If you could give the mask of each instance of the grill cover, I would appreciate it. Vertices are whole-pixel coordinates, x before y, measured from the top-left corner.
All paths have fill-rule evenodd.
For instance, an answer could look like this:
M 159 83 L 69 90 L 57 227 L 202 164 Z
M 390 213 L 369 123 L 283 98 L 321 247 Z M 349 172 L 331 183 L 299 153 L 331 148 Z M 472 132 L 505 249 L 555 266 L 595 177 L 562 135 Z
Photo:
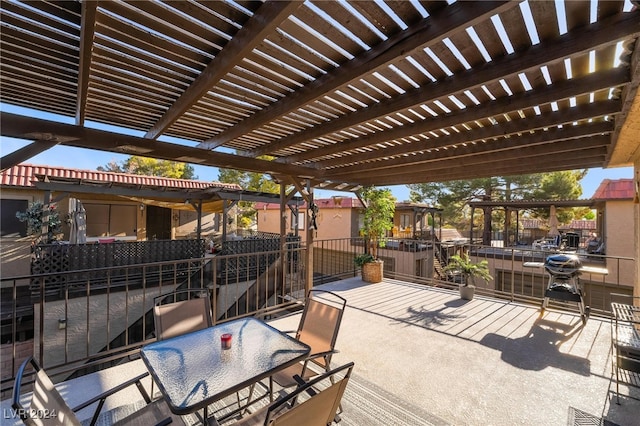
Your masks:
M 555 255 L 547 256 L 545 263 L 545 270 L 550 274 L 556 277 L 564 277 L 569 278 L 577 276 L 580 274 L 581 262 L 579 258 L 574 255 L 559 254 Z

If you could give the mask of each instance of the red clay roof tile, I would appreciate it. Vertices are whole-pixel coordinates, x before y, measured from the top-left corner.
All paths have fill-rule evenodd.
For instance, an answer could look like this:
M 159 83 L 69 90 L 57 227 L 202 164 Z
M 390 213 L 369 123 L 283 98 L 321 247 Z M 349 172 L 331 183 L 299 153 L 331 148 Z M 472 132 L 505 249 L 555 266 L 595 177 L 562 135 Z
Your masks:
M 241 189 L 239 185 L 216 182 L 209 182 L 194 180 L 179 179 L 151 176 L 138 175 L 123 173 L 105 172 L 93 170 L 89 170 L 73 169 L 61 167 L 24 164 L 19 164 L 2 172 L 0 176 L 0 185 L 5 186 L 12 186 L 33 187 L 36 180 L 36 175 L 43 175 L 52 177 L 78 179 L 105 182 L 124 183 L 140 185 L 162 186 L 172 188 L 197 189 L 204 189 L 212 187 L 217 187 L 237 190 Z
M 592 199 L 597 200 L 620 200 L 633 199 L 635 194 L 634 191 L 634 184 L 633 179 L 620 179 L 616 180 L 604 179 L 593 195 Z

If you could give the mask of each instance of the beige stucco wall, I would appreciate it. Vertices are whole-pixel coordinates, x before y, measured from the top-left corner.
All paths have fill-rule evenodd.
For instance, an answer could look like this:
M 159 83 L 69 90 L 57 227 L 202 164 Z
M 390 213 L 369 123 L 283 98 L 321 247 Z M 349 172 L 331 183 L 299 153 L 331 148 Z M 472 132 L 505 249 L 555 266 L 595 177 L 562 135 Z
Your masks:
M 349 208 L 323 208 L 320 206 L 316 220 L 318 227 L 317 233 L 314 235 L 314 239 L 324 239 L 351 238 L 351 228 L 352 220 L 357 220 L 357 210 Z M 265 232 L 280 233 L 280 214 L 279 209 L 269 208 L 258 210 L 258 217 L 257 226 L 258 231 Z M 305 216 L 304 229 L 299 229 L 299 234 L 304 242 L 306 239 L 306 230 L 309 223 L 308 216 L 306 216 L 306 210 L 300 210 Z M 286 211 L 287 217 L 287 233 L 292 231 L 290 228 L 291 213 L 288 207 Z
M 634 258 L 638 259 L 635 254 L 637 242 L 637 236 L 634 232 L 637 226 L 635 222 L 635 212 L 634 205 L 631 200 L 623 200 L 619 201 L 606 201 L 604 220 L 606 252 L 607 256 Z M 632 261 L 621 261 L 619 269 L 616 261 L 608 260 L 607 267 L 610 272 L 606 281 L 628 285 L 634 285 L 636 272 Z
M 172 209 L 172 220 L 173 238 L 195 238 L 197 234 L 197 217 L 198 213 L 195 211 L 187 211 Z M 216 232 L 215 225 L 215 221 L 216 213 L 203 213 L 201 220 L 201 235 L 204 237 Z

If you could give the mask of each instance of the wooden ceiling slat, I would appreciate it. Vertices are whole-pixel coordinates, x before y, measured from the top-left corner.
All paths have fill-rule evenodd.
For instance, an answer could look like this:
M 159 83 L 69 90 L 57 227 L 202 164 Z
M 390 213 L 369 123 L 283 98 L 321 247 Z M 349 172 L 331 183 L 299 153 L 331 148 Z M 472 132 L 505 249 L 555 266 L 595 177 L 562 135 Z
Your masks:
M 316 37 L 308 29 L 301 27 L 298 23 L 291 20 L 285 20 L 280 24 L 280 29 L 299 43 L 304 45 L 316 55 L 320 57 L 326 58 L 334 63 L 341 64 L 347 60 L 344 55 L 340 53 L 332 46 L 326 44 Z
M 435 151 L 433 147 L 431 152 L 406 157 L 402 157 L 389 161 L 369 162 L 346 167 L 332 169 L 332 174 L 337 177 L 348 180 L 350 175 L 357 176 L 362 176 L 366 173 L 383 173 L 387 169 L 412 166 L 418 164 L 424 165 L 449 159 L 470 156 L 485 158 L 499 154 L 502 159 L 509 160 L 503 155 L 505 151 L 511 151 L 509 155 L 526 155 L 522 152 L 515 152 L 511 150 L 518 150 L 535 146 L 540 146 L 543 151 L 549 148 L 549 144 L 572 139 L 589 137 L 589 140 L 583 139 L 574 144 L 586 147 L 598 140 L 598 146 L 605 146 L 610 139 L 609 135 L 603 136 L 605 129 L 609 134 L 614 130 L 609 123 L 599 123 L 579 130 L 575 126 L 567 129 L 551 129 L 547 131 L 539 131 L 518 136 L 514 135 L 485 143 L 479 142 L 474 142 L 447 148 Z
M 504 12 L 499 15 L 505 29 L 510 42 L 516 52 L 527 50 L 531 45 L 531 40 L 527 33 L 526 26 L 520 8 L 513 8 Z M 504 22 L 508 22 L 508 25 L 504 25 Z
M 588 55 L 581 55 L 571 59 L 571 69 L 572 77 L 574 78 L 589 74 L 590 73 L 589 66 L 589 59 Z
M 396 174 L 384 174 L 384 185 L 407 183 L 404 179 L 412 175 L 428 175 L 427 181 L 431 180 L 434 175 L 442 174 L 446 176 L 454 174 L 464 175 L 466 169 L 466 173 L 474 177 L 483 176 L 505 176 L 511 170 L 518 170 L 519 165 L 521 170 L 527 170 L 527 173 L 535 173 L 549 161 L 556 162 L 581 162 L 585 160 L 590 161 L 595 157 L 601 160 L 606 154 L 606 147 L 597 147 L 586 149 L 565 150 L 561 148 L 554 149 L 550 146 L 549 150 L 541 150 L 536 154 L 519 157 L 517 162 L 513 161 L 504 161 L 494 158 L 485 162 L 471 157 L 438 162 L 431 166 L 413 167 L 405 167 Z M 376 180 L 376 176 L 362 176 L 349 182 L 365 185 Z M 333 179 L 340 181 L 337 177 L 332 175 Z
M 482 45 L 486 50 L 489 56 L 494 60 L 503 57 L 507 54 L 506 50 L 494 25 L 488 21 L 478 25 L 474 25 L 473 29 L 477 35 Z
M 120 16 L 129 16 L 135 13 L 137 17 L 136 21 L 141 24 L 160 32 L 175 40 L 179 40 L 200 50 L 206 51 L 214 55 L 227 43 L 227 39 L 205 27 L 203 23 L 215 28 L 220 32 L 231 36 L 237 32 L 238 28 L 217 17 L 213 14 L 207 13 L 196 5 L 190 2 L 170 2 L 162 4 L 154 2 L 137 1 L 127 3 L 119 2 L 105 2 L 103 7 Z M 188 15 L 181 15 L 175 11 L 187 9 Z M 145 17 L 145 13 L 151 15 Z
M 78 81 L 78 86 L 76 92 L 76 108 L 75 117 L 77 125 L 84 125 L 86 114 L 86 107 L 88 100 L 88 91 L 93 55 L 93 42 L 95 34 L 95 27 L 97 16 L 97 2 L 83 2 L 82 5 L 80 34 L 79 46 Z
M 600 43 L 605 43 L 613 36 L 612 29 L 603 26 L 595 27 L 598 36 L 589 30 L 591 37 L 587 40 L 568 38 L 562 43 L 553 42 L 540 44 L 531 50 L 540 52 L 540 56 L 532 55 L 529 51 L 513 54 L 522 57 L 521 62 L 512 57 L 507 65 L 502 61 L 494 61 L 486 66 L 480 71 L 473 73 L 468 73 L 463 77 L 448 80 L 447 84 L 435 85 L 434 90 L 417 89 L 395 98 L 358 111 L 338 120 L 333 120 L 323 126 L 309 130 L 281 140 L 262 149 L 256 150 L 255 154 L 263 154 L 270 150 L 276 152 L 280 149 L 300 143 L 334 131 L 384 115 L 391 111 L 409 108 L 432 99 L 437 99 L 451 93 L 458 93 L 466 88 L 475 86 L 474 81 L 491 81 L 502 76 L 509 76 L 521 70 L 525 70 L 555 58 L 564 58 L 566 52 L 576 48 L 576 44 L 580 43 L 585 47 L 591 45 L 596 46 Z M 553 82 L 567 79 L 558 73 Z M 640 26 L 627 20 L 626 24 L 636 27 Z M 580 32 L 575 35 L 579 37 Z
M 233 85 L 226 81 L 222 80 L 214 88 L 215 92 L 221 95 L 234 99 L 238 99 L 255 106 L 261 108 L 269 104 L 270 100 L 265 96 L 257 92 L 248 90 L 246 88 Z
M 91 84 L 92 95 L 95 91 L 108 92 L 106 93 L 113 92 L 114 96 L 130 96 L 132 101 L 155 105 L 156 110 L 158 109 L 158 105 L 163 105 L 169 102 L 173 98 L 164 94 L 153 93 L 144 87 L 136 87 L 126 84 L 126 81 L 120 82 L 114 81 L 112 74 L 107 74 L 99 79 L 95 78 L 100 76 L 96 73 Z M 106 80 L 110 78 L 110 82 Z
M 469 35 L 466 31 L 461 31 L 451 36 L 450 39 L 453 45 L 457 48 L 460 53 L 470 65 L 473 68 L 481 66 L 486 62 L 484 58 Z
M 128 69 L 135 73 L 139 70 L 148 70 L 143 72 L 142 76 L 149 78 L 167 79 L 167 83 L 181 83 L 185 81 L 192 81 L 196 75 L 190 71 L 174 63 L 167 62 L 153 56 L 150 56 L 138 51 L 129 49 L 107 39 L 100 39 L 98 34 L 94 43 L 95 54 L 92 62 L 97 63 L 104 58 L 108 58 L 104 61 L 111 61 L 116 64 L 124 70 Z
M 445 172 L 438 170 L 434 172 L 426 170 L 420 173 L 410 173 L 405 175 L 386 178 L 362 180 L 358 182 L 352 182 L 352 184 L 359 184 L 363 186 L 374 185 L 384 186 L 428 182 L 443 182 L 456 180 L 480 178 L 492 176 L 507 176 L 520 175 L 524 169 L 529 173 L 539 173 L 563 170 L 570 170 L 599 167 L 603 160 L 603 155 L 598 152 L 585 157 L 562 159 L 558 159 L 557 155 L 542 157 L 527 161 L 520 161 L 516 164 L 494 164 L 483 167 L 461 167 Z
M 2 26 L 2 43 L 12 48 L 7 50 L 23 50 L 25 55 L 28 55 L 30 52 L 47 57 L 56 58 L 60 61 L 75 63 L 78 59 L 78 51 L 72 47 L 53 42 L 48 39 L 43 39 L 30 34 L 26 34 L 11 28 Z M 4 55 L 4 48 L 2 54 Z
M 419 70 L 406 58 L 402 58 L 394 65 L 414 82 L 420 86 L 430 83 L 431 81 L 423 72 Z
M 364 24 L 360 22 L 358 18 L 354 16 L 339 2 L 318 2 L 314 5 L 323 11 L 337 22 L 350 30 L 356 37 L 369 46 L 374 46 L 384 40 L 381 37 Z
M 147 94 L 149 98 L 163 98 L 165 102 L 169 102 L 176 97 L 178 92 L 176 88 L 165 85 L 155 84 L 157 82 L 152 82 L 145 80 L 134 80 L 130 78 L 130 74 L 124 73 L 121 69 L 104 66 L 102 63 L 93 66 L 92 73 L 92 83 L 98 82 L 106 84 L 113 84 L 122 87 L 129 87 L 133 91 Z
M 218 98 L 214 98 L 210 96 L 205 96 L 200 101 L 192 110 L 189 115 L 202 116 L 206 117 L 208 116 L 225 117 L 229 118 L 233 116 L 235 121 L 240 117 L 248 116 L 250 112 L 245 106 L 239 106 L 224 99 Z
M 358 11 L 381 32 L 388 36 L 397 33 L 402 29 L 398 25 L 392 18 L 374 2 L 358 0 L 350 2 L 354 8 Z
M 433 53 L 448 69 L 451 73 L 455 74 L 459 74 L 465 71 L 463 64 L 456 58 L 450 48 L 443 43 L 437 43 L 431 47 Z M 447 73 L 444 73 L 441 78 L 438 78 L 438 80 L 443 79 L 448 77 Z
M 24 71 L 25 78 L 29 75 L 34 81 L 45 82 L 54 82 L 62 86 L 66 86 L 67 90 L 75 91 L 76 75 L 68 70 L 56 68 L 48 68 L 40 64 L 31 64 L 30 68 L 28 72 Z M 18 75 L 22 72 L 20 71 L 24 66 L 24 62 L 19 60 L 14 60 L 8 57 L 2 58 L 3 62 L 2 67 L 6 70 L 14 70 Z
M 436 81 L 440 81 L 446 79 L 447 75 L 443 69 L 437 64 L 435 60 L 424 51 L 420 50 L 411 55 L 413 59 L 423 67 Z M 430 81 L 430 77 L 429 80 L 424 81 Z
M 20 3 L 6 2 L 3 6 L 3 12 L 2 17 L 3 23 L 21 28 L 27 28 L 29 25 L 28 21 L 36 22 L 39 27 L 39 33 L 44 39 L 56 40 L 65 45 L 72 45 L 76 44 L 79 37 L 79 32 L 76 27 L 57 20 L 52 19 L 46 14 L 39 13 L 30 8 L 21 7 Z M 19 18 L 13 16 L 18 14 Z M 77 19 L 73 20 L 77 23 Z
M 333 68 L 333 65 L 315 53 L 295 42 L 288 36 L 279 31 L 269 35 L 268 40 L 288 52 L 299 60 L 308 63 L 310 67 L 322 70 L 325 72 Z M 330 2 L 322 2 L 322 4 L 328 3 Z M 317 73 L 315 70 L 313 74 Z
M 197 7 L 191 5 L 187 2 L 180 2 L 172 6 L 191 16 L 191 14 L 203 22 L 212 22 L 209 14 L 213 16 L 221 16 L 237 25 L 241 26 L 247 23 L 250 18 L 242 9 L 248 10 L 251 14 L 255 14 L 262 5 L 263 2 L 258 0 L 251 0 L 249 1 L 235 1 L 234 3 L 241 5 L 242 8 L 235 7 L 229 2 L 218 2 L 206 1 L 197 3 Z M 202 15 L 198 8 L 208 12 L 208 15 Z
M 255 93 L 265 97 L 274 98 L 276 99 L 282 97 L 284 94 L 273 89 L 265 86 L 259 82 L 255 80 L 248 80 L 239 76 L 235 74 L 227 74 L 224 79 L 229 83 L 242 87 L 246 91 Z
M 415 51 L 422 45 L 447 34 L 453 33 L 463 27 L 482 20 L 488 15 L 499 10 L 515 7 L 515 3 L 484 2 L 474 4 L 474 9 L 470 8 L 461 3 L 457 3 L 450 8 L 446 8 L 438 17 L 443 21 L 435 21 L 435 15 L 429 22 L 429 26 L 423 25 L 428 21 L 423 21 L 419 24 L 404 31 L 387 40 L 358 58 L 342 65 L 338 72 L 331 72 L 300 89 L 293 95 L 288 97 L 286 103 L 282 102 L 276 103 L 252 117 L 244 123 L 239 124 L 219 135 L 213 140 L 204 142 L 201 146 L 210 148 L 221 145 L 237 136 L 241 129 L 249 130 L 270 121 L 276 117 L 310 102 L 320 96 L 354 80 L 360 80 L 363 68 L 370 72 L 380 67 L 386 66 L 399 56 L 405 56 Z M 254 155 L 261 155 L 259 151 Z
M 256 53 L 255 51 L 247 55 L 247 60 L 258 66 L 258 69 L 262 68 L 260 74 L 266 79 L 272 78 L 276 74 L 286 86 L 290 88 L 294 88 L 302 86 L 309 81 L 305 76 L 279 64 L 282 63 L 287 63 L 286 59 L 280 52 L 278 56 L 272 58 L 261 52 L 262 45 L 256 48 L 263 54 Z
M 567 111 L 559 112 L 550 112 L 537 116 L 533 116 L 495 126 L 479 128 L 473 126 L 471 131 L 453 134 L 433 140 L 423 140 L 415 144 L 414 151 L 431 149 L 464 143 L 478 141 L 533 131 L 539 131 L 544 128 L 580 121 L 592 119 L 597 120 L 597 117 L 617 113 L 621 107 L 620 102 L 606 100 L 599 103 L 585 104 Z M 336 166 L 341 164 L 343 160 L 339 158 L 338 159 L 319 161 L 315 163 L 316 167 L 325 168 Z M 403 147 L 399 147 L 385 150 L 384 154 L 388 156 L 395 156 L 413 151 Z M 381 154 L 373 152 L 368 154 L 358 154 L 357 161 L 364 161 L 377 158 Z M 306 156 L 302 155 L 288 159 L 293 163 L 303 160 Z M 322 154 L 322 150 L 318 150 L 318 154 Z M 609 128 L 613 125 L 608 123 Z
M 151 138 L 156 138 L 194 104 L 231 69 L 242 61 L 242 57 L 252 51 L 266 36 L 273 29 L 299 7 L 299 3 L 283 1 L 279 2 L 271 2 L 263 4 L 257 12 L 216 57 L 213 61 L 209 62 L 204 70 L 193 83 L 170 107 L 157 123 L 147 132 L 146 137 Z
M 348 150 L 377 143 L 381 141 L 395 139 L 419 132 L 433 131 L 445 127 L 478 120 L 510 110 L 516 110 L 531 106 L 546 104 L 557 97 L 564 98 L 577 95 L 608 86 L 609 83 L 618 82 L 612 85 L 621 84 L 626 78 L 623 72 L 613 70 L 608 72 L 608 78 L 598 75 L 592 75 L 567 82 L 563 82 L 541 89 L 535 93 L 516 96 L 496 100 L 489 106 L 482 105 L 469 108 L 463 111 L 436 118 L 414 125 L 403 126 L 369 138 L 362 138 L 341 144 L 340 149 Z
M 417 11 L 413 4 L 404 0 L 386 0 L 385 2 L 390 9 L 405 23 L 408 25 L 414 24 L 421 19 L 421 16 Z
M 558 17 L 556 11 L 556 7 L 554 2 L 535 1 L 528 3 L 535 25 L 537 34 L 541 40 L 549 40 L 558 39 L 560 35 L 558 24 Z M 584 9 L 584 3 L 581 7 Z M 565 7 L 566 5 L 568 2 L 565 2 Z M 588 20 L 585 24 L 588 24 Z
M 127 22 L 124 22 L 108 15 L 101 15 L 98 20 L 96 27 L 96 38 L 103 39 L 107 37 L 119 41 L 121 50 L 125 49 L 129 51 L 138 50 L 146 53 L 145 57 L 153 57 L 163 58 L 163 63 L 174 63 L 179 64 L 185 69 L 193 69 L 200 72 L 211 59 L 201 53 L 174 43 L 151 32 L 145 31 Z
M 487 157 L 472 156 L 460 157 L 455 157 L 431 163 L 400 167 L 396 169 L 387 169 L 383 175 L 387 179 L 392 179 L 396 176 L 404 176 L 408 173 L 421 173 L 427 170 L 431 173 L 441 172 L 446 173 L 464 168 L 476 168 L 485 169 L 492 166 L 498 168 L 515 161 L 539 160 L 540 157 L 548 158 L 552 155 L 575 159 L 589 157 L 596 155 L 605 156 L 607 151 L 606 146 L 599 145 L 597 141 L 589 143 L 586 147 L 576 147 L 580 144 L 557 143 L 546 146 L 527 147 L 519 149 L 519 152 L 510 151 L 500 152 L 499 157 L 496 161 L 496 155 Z M 345 181 L 361 183 L 380 175 L 380 171 L 376 173 L 371 171 L 367 167 L 362 174 L 353 176 L 349 175 L 331 174 L 332 178 L 339 181 Z
M 58 113 L 68 113 L 73 109 L 75 104 L 65 96 L 65 92 L 50 90 L 43 93 L 41 85 L 37 85 L 25 80 L 23 85 L 18 90 L 14 86 L 8 84 L 16 81 L 20 81 L 20 76 L 16 75 L 12 76 L 3 74 L 1 98 L 4 102 L 33 107 L 42 110 L 45 108 L 55 108 Z M 22 98 L 27 99 L 25 101 L 20 98 Z
M 365 49 L 346 35 L 330 22 L 324 20 L 321 16 L 313 13 L 306 5 L 299 8 L 295 13 L 296 18 L 298 19 L 309 27 L 314 29 L 317 33 L 321 34 L 333 43 L 339 46 L 343 50 L 354 56 L 358 56 Z M 338 62 L 343 62 L 342 60 Z
M 69 62 L 59 61 L 55 58 L 46 57 L 32 52 L 26 55 L 15 50 L 6 50 L 1 57 L 1 62 L 14 63 L 20 68 L 29 63 L 31 68 L 47 68 L 58 74 L 65 74 L 69 78 L 75 78 L 76 73 Z M 4 47 L 4 43 L 0 43 L 0 48 Z
M 63 114 L 81 124 L 85 119 L 146 132 L 146 137 L 130 137 L 0 113 L 2 135 L 36 138 L 45 134 L 65 145 L 170 159 L 201 158 L 204 165 L 262 172 L 331 185 L 396 184 L 435 179 L 481 177 L 507 173 L 622 163 L 631 159 L 628 134 L 620 131 L 630 119 L 640 77 L 631 54 L 640 36 L 640 11 L 622 12 L 625 1 L 596 2 L 582 1 L 556 3 L 566 9 L 568 34 L 560 35 L 554 2 L 452 2 L 443 1 L 291 2 L 241 0 L 232 2 L 1 2 L 2 21 L 0 98 L 3 103 Z M 507 55 L 490 17 L 498 14 L 516 51 Z M 530 8 L 540 41 L 534 46 L 522 16 Z M 472 26 L 492 59 L 486 60 L 467 30 Z M 190 147 L 155 141 L 160 134 L 180 138 Z M 428 48 L 454 73 L 449 77 L 423 49 Z M 239 155 L 223 155 L 209 150 L 218 146 L 239 150 Z M 250 157 L 262 154 L 276 155 L 276 161 L 261 162 Z M 597 22 L 591 24 L 591 5 L 598 6 Z M 529 91 L 517 75 L 523 74 L 533 88 Z M 623 40 L 622 58 L 617 58 L 616 45 Z M 595 51 L 595 73 L 588 52 Z M 95 19 L 89 16 L 89 6 L 95 6 Z M 361 21 L 361 13 L 378 31 Z M 565 58 L 572 68 L 567 77 Z M 344 34 L 342 27 L 359 39 Z M 445 37 L 456 47 L 450 50 Z
M 43 12 L 75 25 L 80 25 L 81 15 L 81 5 L 75 1 L 43 1 L 31 2 L 29 6 L 34 7 Z

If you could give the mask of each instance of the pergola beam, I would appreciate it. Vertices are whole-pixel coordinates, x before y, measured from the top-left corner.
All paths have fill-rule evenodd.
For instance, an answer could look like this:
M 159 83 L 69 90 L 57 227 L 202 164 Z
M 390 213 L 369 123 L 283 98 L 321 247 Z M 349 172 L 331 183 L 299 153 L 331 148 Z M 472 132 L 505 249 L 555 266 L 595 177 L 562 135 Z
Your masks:
M 76 125 L 83 126 L 85 119 L 87 98 L 91 68 L 92 53 L 95 30 L 98 1 L 84 1 L 81 5 L 82 11 L 81 18 L 79 64 L 78 75 L 78 83 L 76 107 Z
M 499 160 L 492 164 L 486 164 L 481 167 L 477 166 L 464 167 L 452 170 L 446 170 L 425 168 L 419 173 L 415 171 L 401 175 L 386 176 L 382 179 L 378 178 L 361 179 L 359 183 L 363 185 L 378 185 L 376 186 L 411 184 L 425 182 L 442 182 L 466 179 L 484 178 L 495 176 L 504 176 L 521 175 L 525 169 L 529 173 L 539 173 L 597 167 L 603 161 L 606 151 L 600 147 L 588 151 L 577 151 L 569 157 L 560 157 L 556 154 L 548 155 L 542 155 L 526 160 L 519 160 L 506 165 Z
M 575 139 L 559 142 L 542 143 L 538 145 L 517 147 L 517 144 L 497 154 L 490 152 L 467 153 L 442 159 L 436 159 L 428 163 L 421 163 L 408 166 L 401 166 L 383 171 L 385 176 L 403 175 L 407 173 L 420 173 L 427 169 L 431 171 L 439 170 L 446 174 L 451 169 L 470 168 L 476 167 L 483 168 L 497 166 L 510 161 L 526 161 L 530 158 L 555 156 L 568 156 L 570 152 L 573 159 L 578 158 L 583 153 L 594 148 L 602 149 L 606 155 L 606 147 L 609 140 L 609 136 L 595 136 L 597 137 Z M 380 170 L 370 170 L 366 167 L 359 173 L 351 173 L 344 175 L 335 173 L 331 176 L 338 180 L 355 180 L 373 178 L 381 174 Z
M 41 139 L 56 140 L 62 145 L 133 155 L 138 155 L 174 161 L 181 161 L 211 166 L 263 173 L 278 173 L 303 177 L 321 177 L 322 172 L 313 168 L 277 163 L 270 161 L 239 156 L 226 153 L 214 152 L 179 144 L 164 142 L 128 135 L 83 127 L 4 112 L 0 112 L 1 132 L 2 136 L 24 139 Z

